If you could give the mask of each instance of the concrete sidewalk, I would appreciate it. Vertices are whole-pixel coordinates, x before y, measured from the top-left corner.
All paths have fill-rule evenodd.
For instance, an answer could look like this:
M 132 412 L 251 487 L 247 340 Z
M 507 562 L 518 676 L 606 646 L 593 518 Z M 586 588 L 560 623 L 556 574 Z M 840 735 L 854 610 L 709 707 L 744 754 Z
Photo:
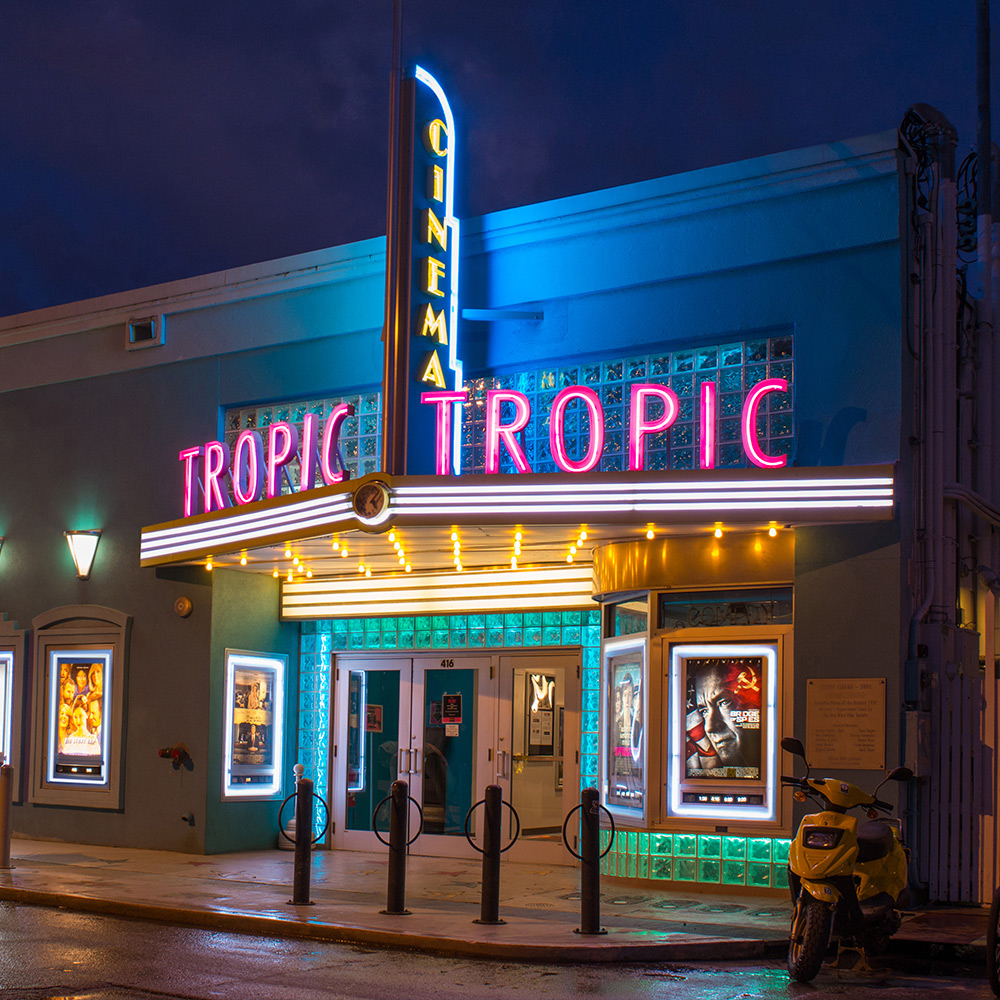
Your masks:
M 573 932 L 580 922 L 579 875 L 577 868 L 502 862 L 500 915 L 507 923 L 495 927 L 474 923 L 480 912 L 480 861 L 410 856 L 406 879 L 408 916 L 381 914 L 386 902 L 387 854 L 334 851 L 313 852 L 311 906 L 290 905 L 293 853 L 273 851 L 204 856 L 15 839 L 12 845 L 13 870 L 0 871 L 0 900 L 167 921 L 220 930 L 542 962 L 681 961 L 752 958 L 784 952 L 791 908 L 787 898 L 688 892 L 603 879 L 601 913 L 606 935 L 583 936 Z M 922 948 L 934 945 L 985 953 L 986 911 L 936 908 L 908 916 L 895 942 Z

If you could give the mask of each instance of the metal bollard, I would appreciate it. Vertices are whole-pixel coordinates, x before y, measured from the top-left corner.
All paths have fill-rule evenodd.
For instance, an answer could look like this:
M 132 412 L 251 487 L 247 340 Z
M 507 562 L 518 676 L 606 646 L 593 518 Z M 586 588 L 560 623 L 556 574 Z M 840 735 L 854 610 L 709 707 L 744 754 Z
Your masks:
M 0 870 L 8 870 L 12 868 L 11 861 L 12 815 L 13 781 L 13 767 L 5 763 L 0 768 Z
M 407 844 L 407 827 L 409 798 L 407 781 L 397 780 L 391 785 L 390 804 L 387 904 L 382 913 L 394 915 L 407 915 L 411 912 L 405 908 L 405 887 Z
M 485 809 L 483 838 L 481 914 L 479 919 L 473 922 L 481 924 L 500 925 L 506 922 L 499 917 L 502 791 L 500 785 L 490 784 L 485 791 Z
M 298 780 L 296 789 L 295 832 L 293 890 L 293 898 L 289 902 L 294 905 L 314 905 L 310 900 L 312 835 L 313 819 L 313 781 L 303 777 Z
M 581 934 L 607 934 L 606 930 L 600 926 L 600 818 L 599 795 L 596 788 L 587 788 L 581 792 L 581 839 L 580 848 L 581 870 L 581 925 L 577 932 Z

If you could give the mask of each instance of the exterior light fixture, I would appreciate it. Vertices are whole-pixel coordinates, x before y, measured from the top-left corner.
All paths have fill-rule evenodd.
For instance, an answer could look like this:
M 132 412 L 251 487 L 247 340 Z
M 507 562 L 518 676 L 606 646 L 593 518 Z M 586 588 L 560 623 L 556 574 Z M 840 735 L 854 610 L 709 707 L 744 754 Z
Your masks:
M 277 568 L 275 568 L 272 573 L 273 578 L 277 579 L 279 576 L 279 572 Z
M 771 525 L 768 530 L 769 537 L 775 538 L 777 534 L 777 529 L 775 525 Z
M 214 565 L 210 557 L 206 562 L 205 565 L 206 570 L 210 572 L 214 569 Z
M 247 557 L 246 555 L 242 555 L 240 560 L 240 564 L 243 566 L 247 565 Z
M 716 526 L 714 530 L 714 537 L 720 540 L 723 536 L 723 530 L 721 526 Z
M 655 536 L 654 530 L 652 526 L 648 526 L 646 533 L 646 539 L 653 540 Z
M 81 531 L 64 531 L 72 556 L 78 578 L 82 580 L 89 579 L 102 530 L 83 530 Z

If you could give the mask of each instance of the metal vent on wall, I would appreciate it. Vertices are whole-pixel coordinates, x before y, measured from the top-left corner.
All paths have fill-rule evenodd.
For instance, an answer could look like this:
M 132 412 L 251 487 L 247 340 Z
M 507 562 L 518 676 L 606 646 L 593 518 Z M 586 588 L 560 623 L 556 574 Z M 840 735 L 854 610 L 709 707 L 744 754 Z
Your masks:
M 126 335 L 126 350 L 136 350 L 161 346 L 165 343 L 165 334 L 164 319 L 162 315 L 132 318 L 128 321 Z

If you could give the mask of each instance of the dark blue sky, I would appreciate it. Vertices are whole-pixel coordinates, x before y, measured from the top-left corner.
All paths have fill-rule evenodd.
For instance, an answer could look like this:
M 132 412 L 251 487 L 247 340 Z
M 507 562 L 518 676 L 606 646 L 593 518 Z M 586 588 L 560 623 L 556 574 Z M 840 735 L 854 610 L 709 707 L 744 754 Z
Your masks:
M 0 7 L 0 316 L 383 234 L 392 0 L 6 0 Z M 478 0 L 404 0 L 404 56 L 434 71 L 449 92 L 464 139 L 459 166 L 459 215 L 468 215 L 895 127 L 910 103 L 936 104 L 959 129 L 961 155 L 975 143 L 975 0 Z M 993 130 L 1000 140 L 1000 92 L 995 69 Z M 994 41 L 1000 3 L 994 0 Z

